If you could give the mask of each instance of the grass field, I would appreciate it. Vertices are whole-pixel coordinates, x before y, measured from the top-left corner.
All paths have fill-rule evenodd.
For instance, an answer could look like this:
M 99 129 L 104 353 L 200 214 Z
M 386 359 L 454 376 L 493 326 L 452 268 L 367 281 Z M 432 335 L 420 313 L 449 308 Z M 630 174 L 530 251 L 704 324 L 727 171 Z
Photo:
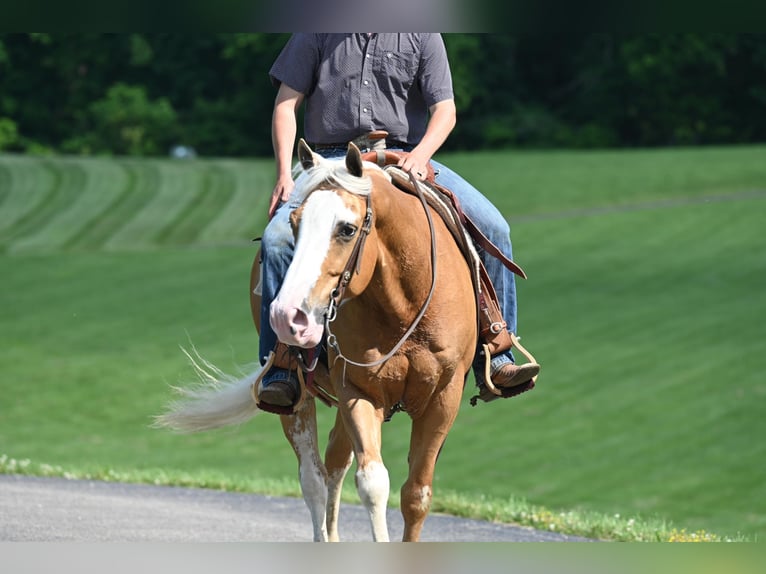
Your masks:
M 766 220 L 766 147 L 740 147 L 620 152 L 499 152 L 441 157 L 478 186 L 501 208 L 511 222 L 516 258 L 531 278 L 519 284 L 521 336 L 543 365 L 538 388 L 517 398 L 469 407 L 471 388 L 436 469 L 435 507 L 448 509 L 453 498 L 502 519 L 502 506 L 515 499 L 547 509 L 542 526 L 573 511 L 620 518 L 623 529 L 632 517 L 667 521 L 676 529 L 761 539 L 766 532 L 766 353 L 766 256 L 763 227 Z M 248 272 L 256 249 L 250 240 L 262 231 L 272 176 L 270 161 L 85 159 L 0 156 L 0 455 L 0 471 L 50 472 L 49 464 L 71 471 L 151 480 L 297 493 L 296 464 L 274 417 L 264 413 L 243 427 L 193 436 L 177 436 L 148 428 L 170 396 L 169 386 L 194 378 L 179 345 L 194 344 L 201 354 L 225 370 L 235 371 L 255 360 L 257 339 L 247 307 Z M 384 457 L 391 473 L 394 499 L 406 473 L 407 418 L 400 414 L 384 428 Z M 324 435 L 333 414 L 320 407 Z M 354 498 L 352 479 L 346 497 Z

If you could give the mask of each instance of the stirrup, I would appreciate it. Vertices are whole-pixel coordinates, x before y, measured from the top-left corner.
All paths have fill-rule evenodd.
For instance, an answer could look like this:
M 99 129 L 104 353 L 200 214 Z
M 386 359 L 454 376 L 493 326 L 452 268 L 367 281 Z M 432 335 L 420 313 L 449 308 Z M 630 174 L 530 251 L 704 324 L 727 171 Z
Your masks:
M 512 387 L 507 388 L 503 387 L 498 388 L 492 381 L 491 376 L 491 359 L 489 345 L 482 344 L 483 351 L 485 359 L 484 366 L 484 389 L 480 389 L 480 394 L 471 397 L 470 402 L 471 406 L 476 406 L 479 399 L 485 402 L 489 402 L 498 398 L 510 398 L 532 389 L 536 383 L 538 375 L 534 375 L 528 382 Z M 518 349 L 528 362 L 538 364 L 533 355 L 522 346 L 514 333 L 509 333 L 512 342 L 512 346 Z
M 275 414 L 284 415 L 293 415 L 303 407 L 307 397 L 306 386 L 301 368 L 297 369 L 299 385 L 297 400 L 291 406 L 275 405 L 259 400 L 259 395 L 263 378 L 273 365 L 275 360 L 275 355 L 274 351 L 270 351 L 266 363 L 256 377 L 251 386 L 251 393 L 257 407 L 261 410 Z

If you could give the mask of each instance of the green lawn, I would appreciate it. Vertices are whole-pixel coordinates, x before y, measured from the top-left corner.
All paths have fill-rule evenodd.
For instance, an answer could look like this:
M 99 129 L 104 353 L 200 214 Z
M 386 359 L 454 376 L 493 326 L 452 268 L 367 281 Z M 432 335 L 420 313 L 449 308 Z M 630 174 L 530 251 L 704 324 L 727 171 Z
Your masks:
M 763 343 L 766 333 L 766 260 L 762 228 L 766 217 L 766 147 L 742 147 L 621 152 L 499 152 L 441 157 L 486 192 L 511 221 L 516 258 L 531 278 L 519 284 L 521 336 L 543 366 L 538 388 L 517 398 L 469 407 L 471 388 L 437 467 L 435 498 L 457 495 L 479 501 L 518 498 L 561 512 L 576 511 L 666 519 L 679 528 L 761 539 L 766 531 L 766 388 Z M 234 372 L 255 360 L 257 341 L 247 301 L 249 267 L 256 249 L 249 240 L 262 231 L 272 175 L 270 161 L 201 160 L 186 162 L 0 156 L 0 455 L 86 471 L 108 468 L 150 477 L 165 472 L 204 482 L 206 477 L 227 477 L 297 491 L 296 463 L 274 416 L 263 414 L 242 427 L 193 436 L 177 436 L 148 427 L 170 396 L 169 386 L 192 380 L 193 374 L 178 346 L 193 343 L 201 354 L 225 370 Z M 384 452 L 395 498 L 406 471 L 407 417 L 400 414 L 384 428 Z M 333 413 L 320 406 L 324 437 Z

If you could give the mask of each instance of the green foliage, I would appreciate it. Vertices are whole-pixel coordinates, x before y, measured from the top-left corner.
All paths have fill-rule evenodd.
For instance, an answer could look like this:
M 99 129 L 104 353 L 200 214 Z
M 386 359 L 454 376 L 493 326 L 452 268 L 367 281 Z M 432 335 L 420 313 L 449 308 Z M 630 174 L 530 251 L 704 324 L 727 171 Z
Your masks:
M 455 85 L 459 96 L 462 85 L 472 86 L 469 106 L 460 108 L 460 121 L 448 145 L 455 147 L 479 147 L 487 145 L 591 147 L 677 145 L 762 141 L 766 138 L 766 124 L 757 110 L 763 107 L 766 80 L 765 35 L 739 34 L 685 34 L 647 34 L 627 36 L 607 34 L 561 37 L 491 34 L 480 37 L 482 59 L 471 54 L 469 66 L 459 66 L 462 75 Z M 466 54 L 460 35 L 447 35 L 447 45 L 455 44 L 456 54 Z
M 165 153 L 176 139 L 178 131 L 176 113 L 166 97 L 151 101 L 147 97 L 144 87 L 117 83 L 109 88 L 104 98 L 94 101 L 88 108 L 87 121 L 93 127 L 84 134 L 66 140 L 61 144 L 64 151 L 84 154 L 88 154 L 105 150 L 122 155 L 144 156 L 161 155 Z
M 445 34 L 459 116 L 458 125 L 444 148 L 453 150 L 495 147 L 557 147 L 586 148 L 766 142 L 766 35 L 738 33 L 598 34 L 577 35 Z M 268 70 L 287 39 L 287 34 L 208 34 L 150 33 L 114 34 L 77 33 L 0 34 L 0 115 L 16 123 L 18 136 L 13 149 L 165 155 L 169 141 L 192 146 L 204 156 L 263 156 L 271 154 L 270 121 L 275 91 L 268 78 Z M 134 109 L 131 120 L 115 120 L 119 98 L 126 97 Z M 133 94 L 113 94 L 119 85 Z
M 11 149 L 18 139 L 18 136 L 16 124 L 13 120 L 5 117 L 0 117 L 0 151 Z

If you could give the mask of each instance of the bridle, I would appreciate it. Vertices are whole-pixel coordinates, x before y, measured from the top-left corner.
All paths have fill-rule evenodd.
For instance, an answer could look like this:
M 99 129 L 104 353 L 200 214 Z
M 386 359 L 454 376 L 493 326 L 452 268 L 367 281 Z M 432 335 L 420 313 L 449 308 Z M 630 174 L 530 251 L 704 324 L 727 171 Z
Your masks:
M 427 201 L 420 187 L 419 181 L 409 172 L 410 179 L 425 211 L 429 227 L 431 243 L 431 260 L 432 278 L 430 290 L 420 310 L 410 326 L 393 348 L 384 356 L 372 362 L 358 362 L 350 359 L 341 352 L 336 335 L 331 332 L 331 324 L 337 317 L 337 311 L 346 288 L 351 280 L 353 273 L 359 273 L 361 261 L 361 255 L 368 235 L 371 230 L 373 214 L 370 195 L 366 195 L 366 214 L 357 240 L 339 280 L 338 286 L 331 293 L 328 311 L 325 317 L 325 331 L 327 339 L 327 345 L 335 351 L 336 355 L 335 361 L 343 360 L 345 364 L 367 368 L 378 366 L 384 363 L 394 356 L 414 331 L 425 314 L 434 294 L 436 282 L 436 236 L 433 221 Z
M 373 212 L 369 193 L 366 197 L 366 210 L 364 219 L 358 235 L 357 240 L 342 272 L 337 286 L 331 291 L 329 304 L 325 322 L 326 327 L 328 316 L 330 322 L 334 321 L 337 315 L 337 309 L 348 285 L 354 273 L 358 274 L 360 270 L 361 260 L 361 255 L 368 236 L 372 227 Z

